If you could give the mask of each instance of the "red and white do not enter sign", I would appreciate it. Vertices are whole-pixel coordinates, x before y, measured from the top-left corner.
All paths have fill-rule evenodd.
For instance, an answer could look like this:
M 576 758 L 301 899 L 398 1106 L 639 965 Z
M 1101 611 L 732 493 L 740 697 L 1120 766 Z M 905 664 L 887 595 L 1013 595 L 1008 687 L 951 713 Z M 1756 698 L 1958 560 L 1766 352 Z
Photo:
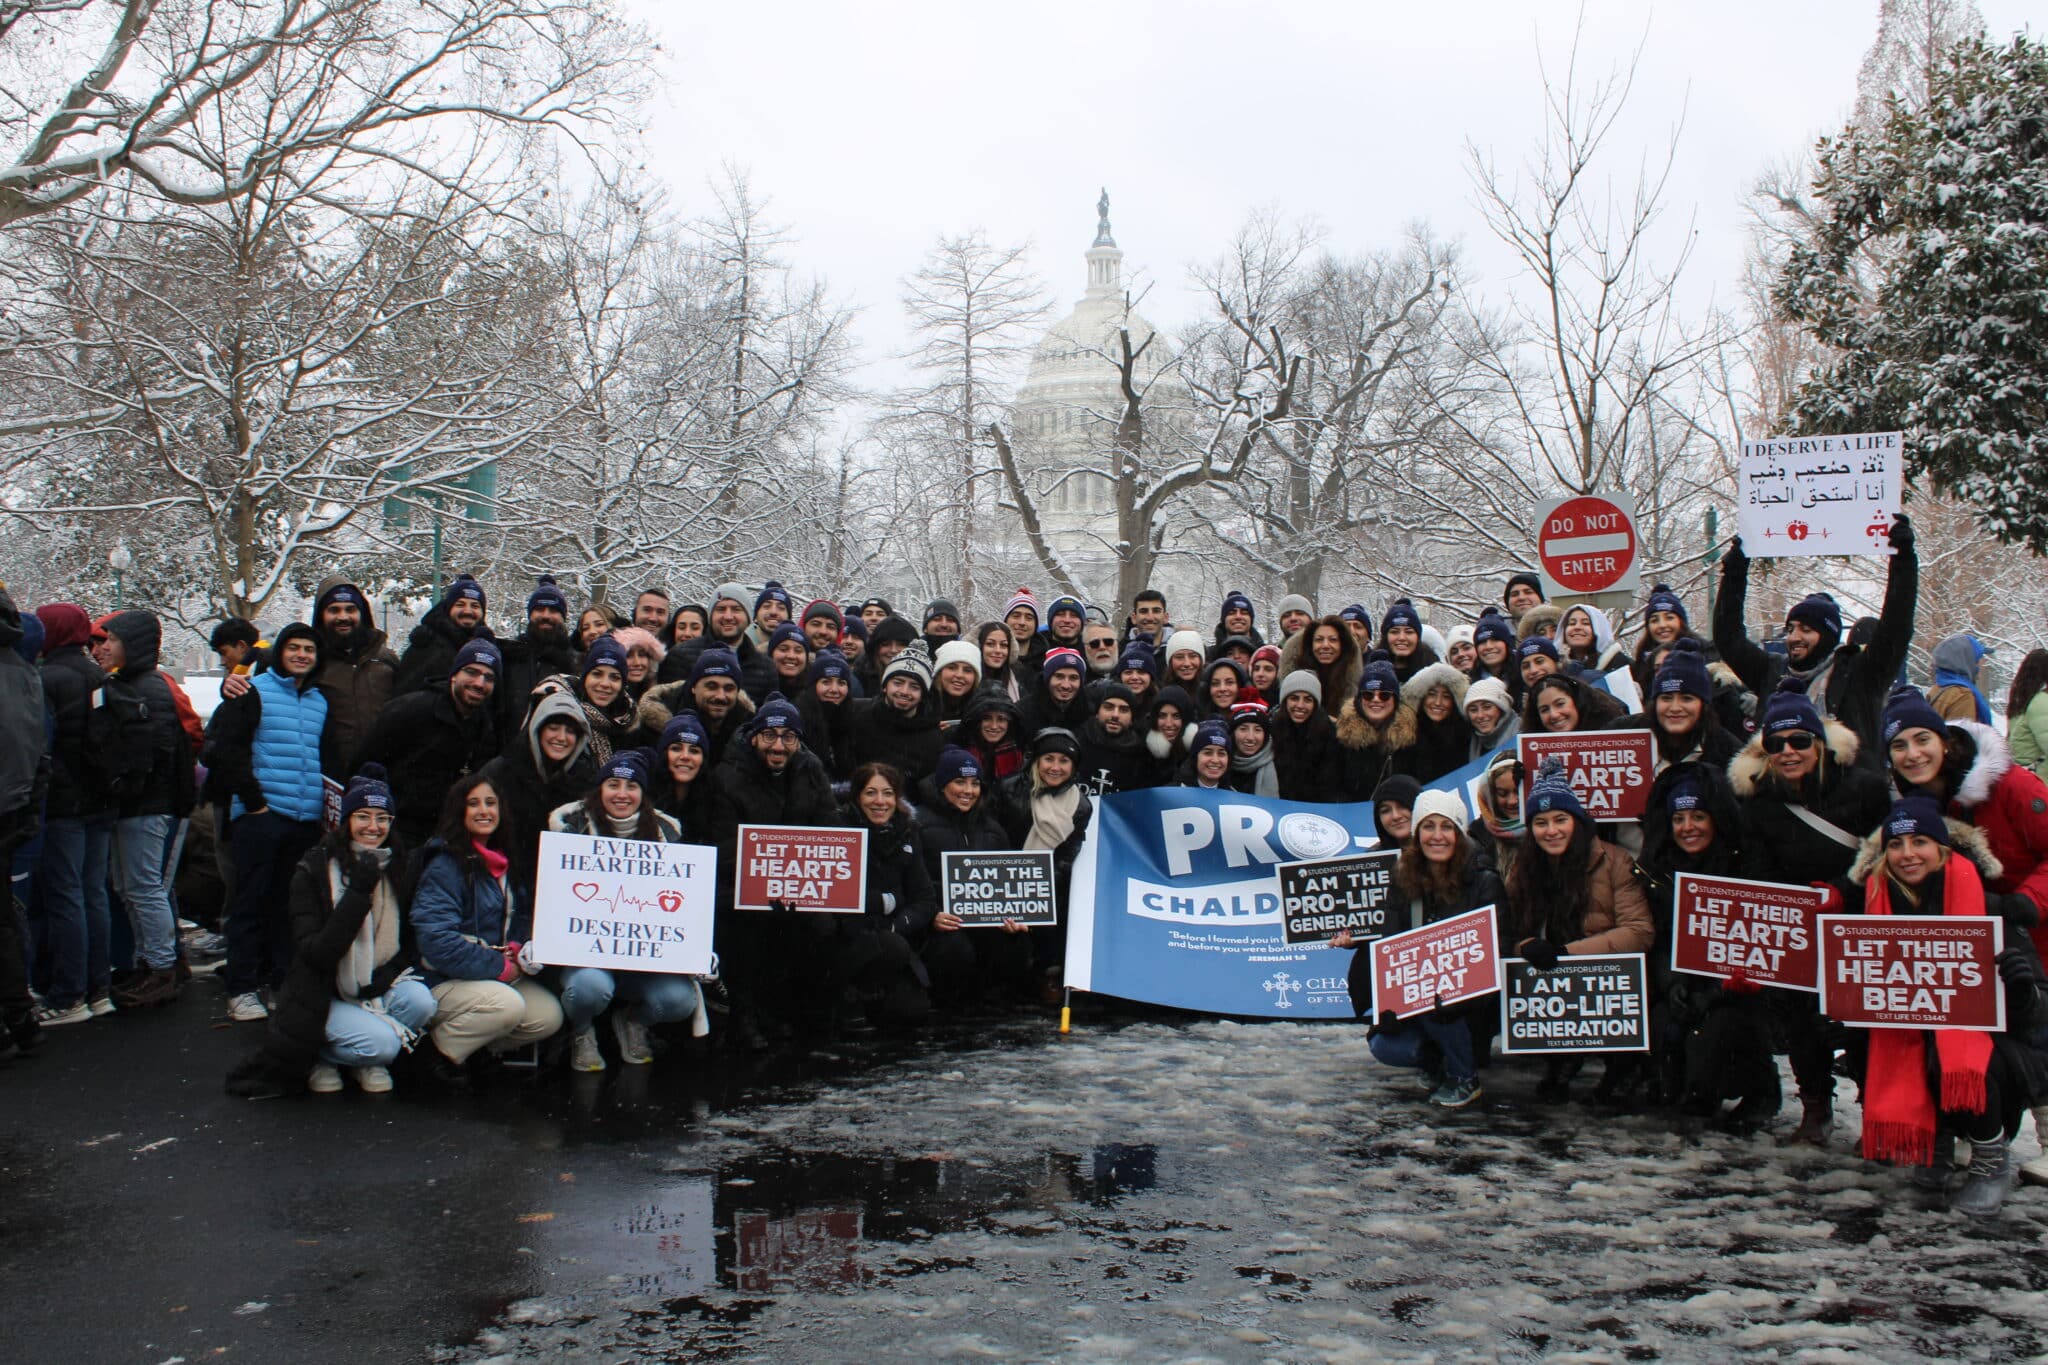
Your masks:
M 1625 495 L 1579 495 L 1539 505 L 1537 546 L 1547 594 L 1586 595 L 1636 588 L 1639 584 L 1639 557 L 1632 498 Z

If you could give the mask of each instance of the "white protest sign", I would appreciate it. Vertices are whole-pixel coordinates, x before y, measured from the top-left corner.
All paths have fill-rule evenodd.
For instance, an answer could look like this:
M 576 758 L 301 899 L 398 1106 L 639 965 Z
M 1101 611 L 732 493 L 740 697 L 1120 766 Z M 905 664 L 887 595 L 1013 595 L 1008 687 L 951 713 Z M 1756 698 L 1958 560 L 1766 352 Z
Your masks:
M 549 965 L 700 975 L 708 974 L 712 964 L 712 937 L 716 892 L 716 850 L 711 847 L 548 832 L 541 836 L 532 945 L 535 957 Z
M 1830 555 L 1891 555 L 1888 531 L 1902 503 L 1903 447 L 1901 433 L 1894 432 L 1788 437 L 1742 443 L 1738 469 L 1738 529 L 1745 553 L 1752 558 Z

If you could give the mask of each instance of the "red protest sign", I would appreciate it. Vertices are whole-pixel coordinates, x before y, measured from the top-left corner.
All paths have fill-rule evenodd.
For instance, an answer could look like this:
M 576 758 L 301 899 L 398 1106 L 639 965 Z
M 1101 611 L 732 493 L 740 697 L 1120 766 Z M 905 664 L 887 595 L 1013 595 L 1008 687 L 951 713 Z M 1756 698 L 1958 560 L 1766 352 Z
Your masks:
M 1403 1018 L 1499 990 L 1500 980 L 1495 907 L 1489 906 L 1402 933 L 1374 940 L 1370 945 L 1375 1016 L 1390 1011 Z
M 1639 819 L 1646 810 L 1649 790 L 1654 779 L 1654 739 L 1647 729 L 1520 735 L 1517 753 L 1526 773 L 1523 797 L 1525 804 L 1544 759 L 1554 756 L 1561 759 L 1572 790 L 1595 821 L 1629 821 Z
M 1639 586 L 1638 545 L 1634 527 L 1634 502 L 1628 495 L 1591 494 L 1542 503 L 1538 509 L 1538 554 L 1546 585 L 1546 596 L 1589 595 Z
M 1826 901 L 1823 893 L 1808 887 L 1681 873 L 1675 879 L 1672 969 L 1722 979 L 1738 974 L 1752 982 L 1810 992 L 1818 991 L 1819 960 L 1815 921 Z
M 734 905 L 740 909 L 768 910 L 779 902 L 797 910 L 859 914 L 865 910 L 866 831 L 831 827 L 741 825 L 738 830 Z
M 1821 1010 L 1827 1016 L 1852 1027 L 2001 1031 L 2005 1028 L 2004 991 L 1995 960 L 2003 945 L 2002 920 L 1987 916 L 1829 916 L 1818 917 L 1821 952 Z

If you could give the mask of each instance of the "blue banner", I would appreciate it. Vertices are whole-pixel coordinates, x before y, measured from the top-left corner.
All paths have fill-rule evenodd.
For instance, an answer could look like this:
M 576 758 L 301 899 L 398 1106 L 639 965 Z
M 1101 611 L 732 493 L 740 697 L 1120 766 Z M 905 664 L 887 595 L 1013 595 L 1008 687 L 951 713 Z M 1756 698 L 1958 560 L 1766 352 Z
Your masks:
M 1075 989 L 1204 1012 L 1276 1018 L 1352 1018 L 1346 978 L 1353 950 L 1284 942 L 1276 864 L 1341 856 L 1374 845 L 1370 805 L 1298 803 L 1191 787 L 1168 787 L 1109 795 L 1097 801 L 1093 820 L 1073 870 L 1065 983 Z

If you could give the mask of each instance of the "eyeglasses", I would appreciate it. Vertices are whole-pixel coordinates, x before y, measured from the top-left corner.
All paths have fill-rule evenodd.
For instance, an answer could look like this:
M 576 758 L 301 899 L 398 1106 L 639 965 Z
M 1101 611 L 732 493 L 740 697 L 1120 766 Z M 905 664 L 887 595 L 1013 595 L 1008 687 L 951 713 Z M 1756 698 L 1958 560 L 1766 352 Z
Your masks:
M 1799 752 L 1803 752 L 1813 747 L 1816 742 L 1816 737 L 1810 733 L 1796 730 L 1778 734 L 1768 735 L 1763 740 L 1763 748 L 1768 753 L 1775 754 L 1788 747 Z
M 1111 651 L 1117 647 L 1117 642 L 1113 639 L 1085 642 L 1085 648 L 1091 652 Z
M 774 747 L 797 748 L 801 743 L 800 737 L 790 730 L 777 728 L 769 728 L 758 732 L 756 736 L 757 742 L 763 742 Z

